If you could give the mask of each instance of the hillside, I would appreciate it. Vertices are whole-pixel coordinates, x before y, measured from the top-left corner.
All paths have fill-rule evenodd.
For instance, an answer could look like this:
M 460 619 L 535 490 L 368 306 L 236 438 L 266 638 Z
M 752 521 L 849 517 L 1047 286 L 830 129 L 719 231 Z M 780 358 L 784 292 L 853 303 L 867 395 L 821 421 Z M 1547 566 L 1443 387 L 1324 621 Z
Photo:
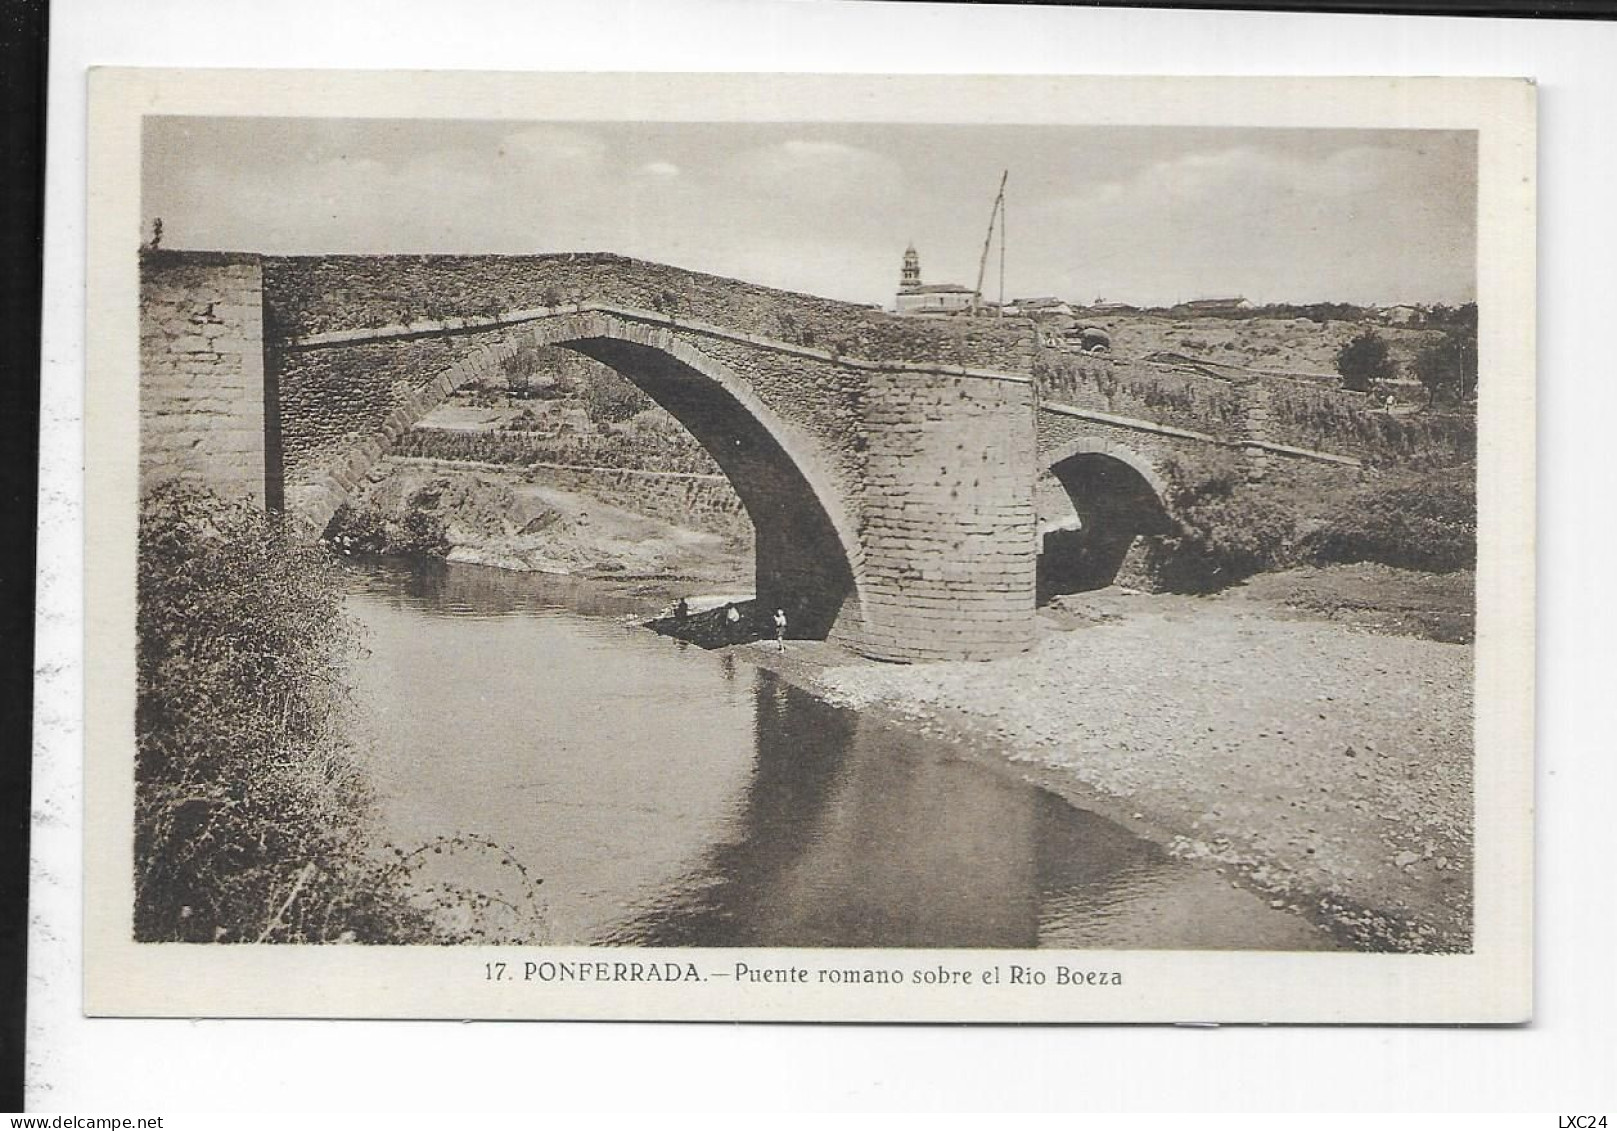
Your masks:
M 1412 375 L 1413 360 L 1420 350 L 1442 338 L 1441 330 L 1418 329 L 1336 320 L 1318 322 L 1305 318 L 1258 318 L 1174 317 L 1126 312 L 1079 318 L 1084 324 L 1101 326 L 1111 334 L 1113 355 L 1128 358 L 1142 358 L 1161 352 L 1178 354 L 1206 361 L 1336 380 L 1335 355 L 1349 341 L 1367 329 L 1373 329 L 1387 341 L 1402 373 Z

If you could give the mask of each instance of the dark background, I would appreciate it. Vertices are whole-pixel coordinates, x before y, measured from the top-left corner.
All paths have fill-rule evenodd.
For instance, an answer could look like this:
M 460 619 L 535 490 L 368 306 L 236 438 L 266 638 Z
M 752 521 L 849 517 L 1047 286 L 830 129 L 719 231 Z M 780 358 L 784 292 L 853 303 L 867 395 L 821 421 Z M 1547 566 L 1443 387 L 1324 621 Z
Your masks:
M 0 1013 L 0 1110 L 21 1111 L 24 1059 L 30 775 L 39 393 L 46 56 L 48 9 L 45 0 L 0 0 L 0 107 L 0 163 L 6 178 L 0 189 L 0 309 L 6 345 L 0 352 L 0 421 L 4 422 L 6 441 L 0 451 L 0 529 L 6 534 L 0 556 L 0 723 Z
M 49 0 L 0 0 L 0 170 L 0 327 L 6 344 L 0 351 L 0 421 L 4 421 L 7 443 L 0 446 L 0 524 L 6 535 L 0 553 L 0 731 L 4 745 L 0 749 L 0 1110 L 21 1111 L 24 1056 L 33 672 L 44 159 Z M 1230 10 L 1571 19 L 1610 19 L 1617 15 L 1617 0 L 1324 0 L 1231 0 L 1196 2 L 1090 0 L 1050 6 Z M 1011 5 L 1022 0 L 942 0 Z

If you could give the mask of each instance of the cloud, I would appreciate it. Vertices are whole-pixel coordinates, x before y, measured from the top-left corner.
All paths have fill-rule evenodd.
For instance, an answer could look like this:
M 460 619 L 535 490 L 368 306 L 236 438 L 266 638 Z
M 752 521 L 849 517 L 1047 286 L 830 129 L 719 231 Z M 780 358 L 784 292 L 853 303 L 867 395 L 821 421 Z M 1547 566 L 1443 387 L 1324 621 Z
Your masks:
M 610 250 L 842 297 L 890 300 L 905 239 L 917 241 L 927 280 L 969 283 L 976 272 L 998 169 L 1011 167 L 1008 290 L 1157 302 L 1237 291 L 1257 300 L 1465 300 L 1475 270 L 1475 140 L 1460 132 L 1206 130 L 1054 133 L 780 125 L 735 128 L 607 123 L 336 122 L 158 118 L 148 131 L 143 182 L 144 231 L 159 214 L 172 247 L 257 249 L 266 253 Z
M 1276 199 L 1338 200 L 1367 197 L 1387 190 L 1407 172 L 1407 157 L 1383 148 L 1359 145 L 1323 152 L 1300 154 L 1246 145 L 1214 150 L 1195 151 L 1148 163 L 1128 177 L 1095 182 L 1050 200 L 1046 208 L 1080 214 L 1091 208 L 1119 208 L 1142 213 L 1154 209 L 1170 212 L 1195 205 L 1216 210 L 1270 207 Z
M 1035 207 L 1038 222 L 1055 246 L 1067 246 L 1065 281 L 1076 290 L 1159 300 L 1241 292 L 1254 299 L 1384 301 L 1431 294 L 1464 297 L 1474 265 L 1467 248 L 1474 237 L 1474 216 L 1463 195 L 1471 184 L 1468 167 L 1407 144 L 1322 144 L 1316 134 L 1306 148 L 1280 139 L 1183 152 L 1144 164 L 1131 174 L 1069 187 Z
M 583 171 L 596 169 L 603 164 L 607 153 L 607 146 L 600 138 L 586 131 L 565 127 L 541 125 L 525 128 L 506 135 L 499 144 L 498 156 L 529 164 L 553 167 L 569 167 Z
M 825 201 L 855 196 L 866 197 L 897 191 L 903 183 L 902 170 L 896 161 L 866 149 L 838 142 L 798 138 L 746 150 L 728 162 L 728 174 L 743 188 L 762 195 L 788 195 L 795 198 L 812 197 Z

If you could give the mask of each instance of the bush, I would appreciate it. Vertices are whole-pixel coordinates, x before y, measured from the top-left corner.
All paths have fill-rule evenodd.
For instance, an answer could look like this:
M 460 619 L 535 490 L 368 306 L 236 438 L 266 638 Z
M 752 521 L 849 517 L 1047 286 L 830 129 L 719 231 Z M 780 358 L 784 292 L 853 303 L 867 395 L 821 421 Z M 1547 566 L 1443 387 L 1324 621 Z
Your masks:
M 1170 592 L 1212 592 L 1260 572 L 1292 564 L 1296 525 L 1291 509 L 1246 480 L 1240 464 L 1232 457 L 1222 455 L 1197 461 L 1169 459 L 1162 466 L 1168 480 L 1166 507 L 1178 530 L 1171 534 L 1156 536 L 1146 542 L 1145 571 L 1154 583 Z
M 378 881 L 379 866 L 369 860 L 362 818 L 370 799 L 342 727 L 350 700 L 344 671 L 359 645 L 321 551 L 295 544 L 266 516 L 192 488 L 164 487 L 147 497 L 139 521 L 135 933 L 141 941 L 253 941 L 265 939 L 388 941 L 425 932 L 425 920 Z
M 614 371 L 603 369 L 590 376 L 582 391 L 585 410 L 591 421 L 598 424 L 622 422 L 653 406 L 653 402 L 639 389 Z
M 1366 484 L 1325 515 L 1319 527 L 1304 538 L 1301 550 L 1306 559 L 1318 563 L 1372 562 L 1397 567 L 1437 572 L 1475 568 L 1477 518 L 1473 468 L 1453 468 L 1423 475 L 1405 475 Z
M 533 379 L 538 363 L 538 351 L 531 343 L 523 343 L 512 353 L 502 358 L 500 365 L 507 382 L 507 390 L 510 395 L 517 398 L 526 398 L 531 395 Z
M 360 646 L 324 550 L 290 539 L 276 518 L 194 487 L 169 485 L 145 497 L 140 515 L 137 590 L 137 669 L 134 934 L 138 941 L 237 942 L 443 942 L 493 939 L 484 895 L 459 889 L 429 899 L 419 877 L 423 852 L 385 851 L 370 827 L 372 799 L 350 731 L 351 692 L 346 673 Z M 516 942 L 533 934 L 532 916 L 522 911 L 493 934 Z
M 1246 482 L 1235 459 L 1221 457 L 1163 462 L 1169 488 L 1165 502 L 1177 531 L 1147 539 L 1144 566 L 1148 578 L 1160 588 L 1177 592 L 1211 592 L 1259 573 L 1305 564 L 1371 563 L 1432 573 L 1475 569 L 1477 524 L 1473 466 L 1379 476 L 1355 488 L 1332 492 L 1319 508 L 1300 508 L 1296 499 L 1282 498 L 1263 485 Z
M 355 506 L 346 502 L 339 507 L 326 529 L 325 536 L 328 541 L 346 551 L 365 554 L 389 554 L 420 558 L 445 558 L 452 548 L 443 516 L 437 512 L 437 498 L 428 487 L 423 487 L 406 500 L 401 513 L 393 516 L 368 505 Z
M 1476 392 L 1478 374 L 1477 344 L 1474 326 L 1445 333 L 1440 340 L 1424 349 L 1416 357 L 1414 367 L 1418 378 L 1427 391 L 1429 404 L 1445 401 L 1461 405 Z
M 536 432 L 541 431 L 543 427 L 534 412 L 528 408 L 523 408 L 515 415 L 507 420 L 502 426 L 503 431 L 522 432 Z
M 1368 392 L 1377 381 L 1387 380 L 1395 375 L 1396 368 L 1387 342 L 1373 331 L 1364 331 L 1348 342 L 1336 354 L 1335 363 L 1345 388 L 1359 392 Z

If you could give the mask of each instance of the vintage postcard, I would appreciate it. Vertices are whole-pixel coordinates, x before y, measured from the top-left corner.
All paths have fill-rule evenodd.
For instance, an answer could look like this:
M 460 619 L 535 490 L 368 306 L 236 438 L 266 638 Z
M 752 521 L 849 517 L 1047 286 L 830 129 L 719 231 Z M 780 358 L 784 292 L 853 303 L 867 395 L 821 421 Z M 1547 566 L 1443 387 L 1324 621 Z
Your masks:
M 86 1011 L 95 1015 L 955 1021 L 1521 1022 L 1531 1015 L 1535 87 L 1525 80 L 105 71 L 90 74 Z

